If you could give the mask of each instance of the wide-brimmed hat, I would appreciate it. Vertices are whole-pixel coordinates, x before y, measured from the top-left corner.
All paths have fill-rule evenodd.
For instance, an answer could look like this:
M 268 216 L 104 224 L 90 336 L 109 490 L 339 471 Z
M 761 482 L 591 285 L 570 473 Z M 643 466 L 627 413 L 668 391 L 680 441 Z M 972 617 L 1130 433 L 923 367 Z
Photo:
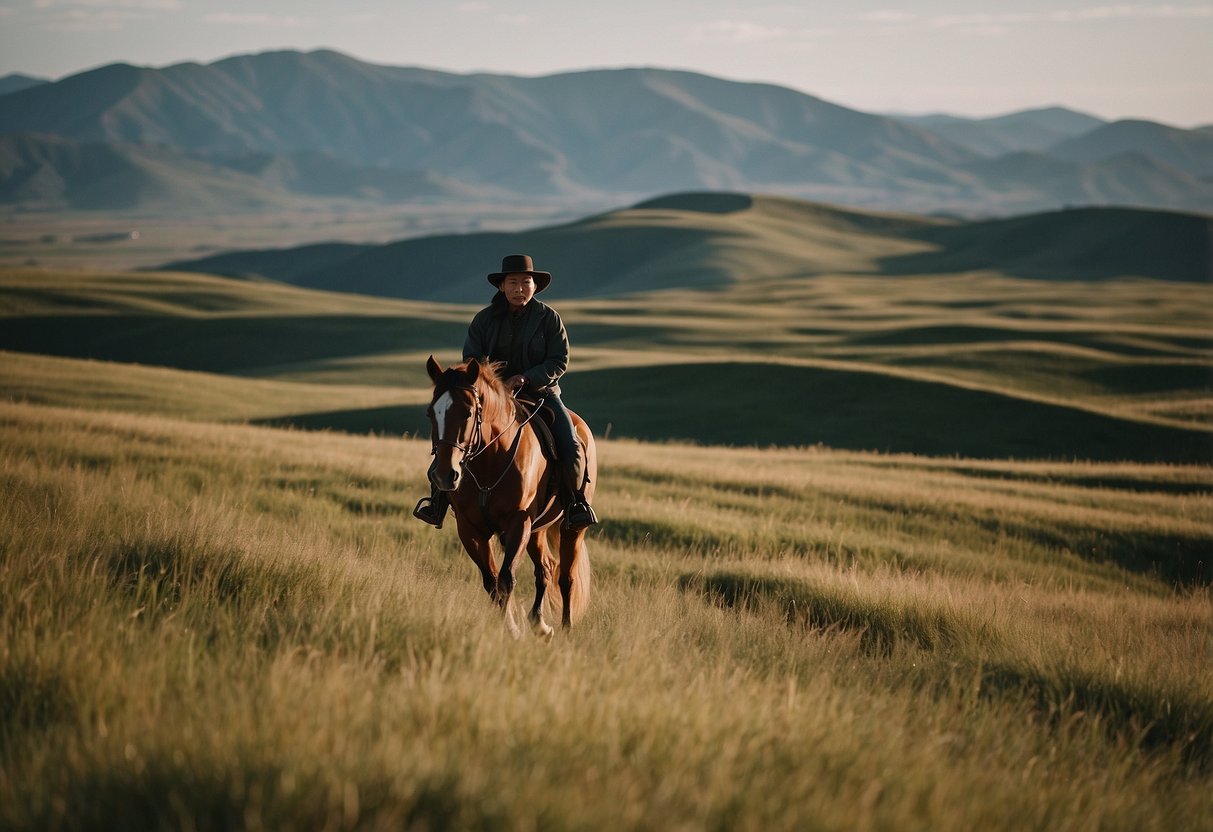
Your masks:
M 532 258 L 528 255 L 517 254 L 505 256 L 502 261 L 501 272 L 488 274 L 487 280 L 495 287 L 500 288 L 502 282 L 508 274 L 523 273 L 532 275 L 536 285 L 536 294 L 542 291 L 551 283 L 552 275 L 547 272 L 535 270 Z

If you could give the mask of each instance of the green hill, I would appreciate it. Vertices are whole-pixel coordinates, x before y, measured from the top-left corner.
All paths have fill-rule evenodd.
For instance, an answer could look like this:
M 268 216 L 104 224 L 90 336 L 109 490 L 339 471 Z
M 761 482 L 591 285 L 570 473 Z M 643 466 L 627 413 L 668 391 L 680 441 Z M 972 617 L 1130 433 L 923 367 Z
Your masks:
M 410 239 L 379 246 L 329 246 L 256 252 L 237 252 L 165 265 L 168 269 L 263 277 L 307 287 L 389 297 L 479 303 L 492 293 L 483 278 L 507 252 L 527 251 L 556 276 L 545 298 L 601 297 L 670 289 L 718 289 L 778 279 L 842 273 L 930 274 L 981 270 L 1052 279 L 1094 279 L 1134 276 L 1181 281 L 1213 281 L 1213 216 L 1137 209 L 1089 208 L 978 222 L 945 221 L 910 215 L 860 211 L 776 197 L 720 193 L 689 193 L 672 195 L 572 223 L 516 233 L 483 233 Z
M 1196 461 L 1210 460 L 1213 338 L 1207 326 L 1208 285 L 1137 279 L 1104 283 L 1026 280 L 986 274 L 924 276 L 796 275 L 756 277 L 708 291 L 696 289 L 558 302 L 574 345 L 572 370 L 564 381 L 569 403 L 611 435 L 746 445 L 814 445 L 944 455 Z M 167 393 L 162 404 L 146 364 L 181 372 L 162 383 L 182 389 L 210 390 L 196 405 L 199 413 L 306 427 L 395 434 L 425 432 L 426 356 L 456 361 L 473 307 L 395 300 L 182 273 L 59 274 L 19 269 L 0 278 L 0 350 L 73 360 L 57 366 L 53 386 L 6 356 L 4 388 L 12 398 L 62 404 L 100 403 L 188 416 L 188 402 Z M 816 239 L 856 239 L 855 224 L 878 220 L 840 212 Z M 122 366 L 143 364 L 122 393 Z M 287 384 L 287 389 L 248 387 L 253 380 Z
M 906 233 L 941 223 L 921 217 L 850 210 L 776 197 L 739 194 L 691 193 L 658 199 L 568 224 L 515 233 L 483 233 L 411 239 L 385 245 L 343 249 L 316 261 L 311 248 L 270 252 L 240 252 L 165 265 L 168 269 L 266 277 L 308 287 L 390 297 L 470 303 L 485 301 L 492 291 L 483 278 L 509 251 L 527 251 L 557 277 L 544 297 L 555 298 L 606 296 L 679 288 L 707 289 L 769 278 L 837 272 L 876 272 L 880 259 L 928 249 Z
M 678 439 L 725 445 L 811 445 L 936 456 L 1105 459 L 1131 458 L 1183 462 L 1213 459 L 1213 433 L 1148 423 L 1056 403 L 868 369 L 854 370 L 806 365 L 743 362 L 705 363 L 597 370 L 575 374 L 563 386 L 567 400 L 576 403 L 580 413 L 601 430 L 610 425 L 616 434 L 650 441 Z
M 927 229 L 916 236 L 935 245 L 936 250 L 891 258 L 884 262 L 889 271 L 905 273 L 957 272 L 990 269 L 1023 276 L 1069 279 L 1095 279 L 1125 276 L 1140 276 L 1176 281 L 1213 282 L 1213 215 L 1117 208 L 1078 208 L 1064 211 Z

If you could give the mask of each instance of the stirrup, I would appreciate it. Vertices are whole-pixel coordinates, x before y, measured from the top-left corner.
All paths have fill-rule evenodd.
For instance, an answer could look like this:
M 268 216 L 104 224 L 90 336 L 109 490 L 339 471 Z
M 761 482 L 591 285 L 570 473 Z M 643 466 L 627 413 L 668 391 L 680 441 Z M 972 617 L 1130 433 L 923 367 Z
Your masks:
M 437 529 L 441 529 L 445 518 L 446 510 L 440 510 L 435 506 L 432 498 L 428 497 L 423 497 L 418 502 L 413 511 L 413 516 L 425 523 L 435 526 Z
M 563 527 L 567 530 L 578 531 L 598 523 L 598 519 L 589 503 L 583 500 L 579 500 L 571 505 L 566 509 Z

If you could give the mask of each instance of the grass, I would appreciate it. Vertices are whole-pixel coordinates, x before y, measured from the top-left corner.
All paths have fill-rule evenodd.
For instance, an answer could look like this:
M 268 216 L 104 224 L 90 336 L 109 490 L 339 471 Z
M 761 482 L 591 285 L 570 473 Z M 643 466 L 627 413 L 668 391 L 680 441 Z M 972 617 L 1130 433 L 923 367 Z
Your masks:
M 1185 587 L 1112 544 L 1098 552 L 1068 548 L 1092 522 L 1130 542 L 1160 534 L 1195 553 L 1213 543 L 1213 484 L 1207 467 L 965 461 L 818 450 L 727 449 L 605 441 L 599 528 L 591 537 L 596 593 L 582 626 L 552 643 L 510 639 L 450 529 L 438 533 L 406 517 L 422 487 L 427 446 L 419 441 L 290 431 L 24 404 L 1 404 L 0 421 L 0 827 L 17 829 L 322 827 L 595 828 L 1210 828 L 1213 760 L 1213 608 L 1205 581 Z
M 349 243 L 382 243 L 404 237 L 474 230 L 484 226 L 506 229 L 519 229 L 575 217 L 604 206 L 561 203 L 519 205 L 516 201 L 506 205 L 480 204 L 446 205 L 437 203 L 387 206 L 353 206 L 348 204 L 332 209 L 262 211 L 204 216 L 174 215 L 159 211 L 52 212 L 0 209 L 4 224 L 0 239 L 0 264 L 7 267 L 34 265 L 55 271 L 146 268 L 172 261 L 201 257 L 223 251 L 257 249 L 325 243 L 338 239 Z M 138 232 L 139 238 L 102 242 L 92 239 L 98 235 L 126 234 Z
M 375 299 L 195 275 L 2 270 L 0 278 L 0 635 L 0 829 L 296 828 L 1213 829 L 1213 453 L 1209 286 L 1145 280 L 1024 280 L 988 272 L 894 277 L 826 269 L 840 244 L 858 261 L 897 253 L 858 249 L 854 218 L 829 214 L 801 246 L 822 256 L 820 274 L 780 273 L 780 249 L 804 217 L 766 217 L 763 273 L 735 286 L 558 303 L 576 345 L 564 394 L 600 435 L 599 525 L 589 535 L 595 590 L 585 619 L 552 642 L 510 638 L 451 528 L 437 532 L 408 517 L 424 486 L 429 443 L 400 436 L 424 430 L 425 356 L 453 359 L 471 307 Z M 523 568 L 519 602 L 529 604 L 530 568 Z
M 1027 280 L 977 273 L 889 278 L 858 274 L 767 278 L 709 292 L 660 292 L 634 298 L 559 303 L 574 343 L 573 368 L 565 384 L 570 403 L 603 432 L 645 439 L 677 438 L 716 444 L 824 444 L 839 448 L 979 457 L 1129 459 L 1140 461 L 1206 462 L 1213 458 L 1213 351 L 1209 286 L 1134 279 L 1100 282 Z M 15 352 L 158 366 L 211 374 L 199 383 L 213 387 L 221 376 L 368 389 L 335 405 L 331 395 L 301 387 L 297 410 L 247 408 L 246 418 L 357 432 L 415 430 L 419 409 L 408 409 L 429 390 L 423 360 L 441 344 L 440 359 L 455 360 L 471 308 L 316 292 L 281 285 L 178 274 L 62 274 L 12 269 L 0 274 L 0 348 Z M 63 405 L 77 388 L 87 401 L 94 365 L 84 365 L 70 381 L 65 363 Z M 14 368 L 6 387 L 19 391 L 30 379 Z M 700 406 L 682 406 L 693 395 Z

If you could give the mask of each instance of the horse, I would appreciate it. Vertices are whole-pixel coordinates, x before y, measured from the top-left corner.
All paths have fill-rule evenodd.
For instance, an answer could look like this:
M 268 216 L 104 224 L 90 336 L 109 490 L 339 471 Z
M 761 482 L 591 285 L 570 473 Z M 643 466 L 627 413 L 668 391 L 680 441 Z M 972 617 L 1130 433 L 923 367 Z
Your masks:
M 589 604 L 591 570 L 584 529 L 573 531 L 562 527 L 563 507 L 560 500 L 561 471 L 558 464 L 548 461 L 532 424 L 502 383 L 494 366 L 472 359 L 444 370 L 432 355 L 426 365 L 435 389 L 427 412 L 431 425 L 431 444 L 435 461 L 429 472 L 432 483 L 447 494 L 456 517 L 458 535 L 469 556 L 480 571 L 485 591 L 502 610 L 511 633 L 520 634 L 510 601 L 515 584 L 515 564 L 524 547 L 533 562 L 537 593 L 529 617 L 535 632 L 548 639 L 554 634 L 544 617 L 545 600 L 553 611 L 558 607 L 554 594 L 547 592 L 550 581 L 557 576 L 562 627 L 568 630 Z M 570 411 L 576 434 L 584 449 L 587 475 L 586 496 L 591 499 L 597 475 L 596 443 L 585 421 Z M 501 562 L 494 558 L 492 537 L 500 540 Z

